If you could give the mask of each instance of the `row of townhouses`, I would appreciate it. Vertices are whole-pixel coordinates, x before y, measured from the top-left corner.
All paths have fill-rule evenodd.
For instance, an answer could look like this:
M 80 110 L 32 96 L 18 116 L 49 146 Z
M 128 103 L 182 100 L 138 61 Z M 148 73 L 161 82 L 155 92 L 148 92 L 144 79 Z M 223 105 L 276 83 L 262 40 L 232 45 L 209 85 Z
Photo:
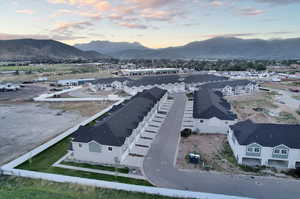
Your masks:
M 94 82 L 99 89 L 106 90 L 116 89 L 123 90 L 129 94 L 133 95 L 146 89 L 149 89 L 155 87 L 161 88 L 166 90 L 171 93 L 178 92 L 184 92 L 185 90 L 199 86 L 205 83 L 212 82 L 226 81 L 229 79 L 224 77 L 206 74 L 196 74 L 192 75 L 187 75 L 183 76 L 177 75 L 152 76 L 147 76 L 136 79 L 131 79 L 126 77 L 118 78 L 114 78 L 100 79 Z
M 92 126 L 82 126 L 73 134 L 72 143 L 72 157 L 74 160 L 86 162 L 111 164 L 122 163 L 127 156 L 131 154 L 132 147 L 136 147 L 137 140 L 141 137 L 140 135 L 143 130 L 149 123 L 156 113 L 160 112 L 162 104 L 167 100 L 167 91 L 159 88 L 151 88 L 153 89 L 146 90 L 137 94 L 130 99 L 125 101 L 121 104 L 113 107 L 106 115 L 106 117 L 100 119 Z
M 247 121 L 243 121 L 230 126 L 228 136 L 228 140 L 231 147 L 233 151 L 235 157 L 238 163 L 241 164 L 253 166 L 257 165 L 262 166 L 262 165 L 266 166 L 284 168 L 300 168 L 300 125 L 276 124 L 258 124 L 248 120 Z
M 254 123 L 250 120 L 244 121 L 238 121 L 237 117 L 231 110 L 231 105 L 222 97 L 227 96 L 245 94 L 251 94 L 259 89 L 255 84 L 242 80 L 232 82 L 222 82 L 206 84 L 194 92 L 193 102 L 186 109 L 182 128 L 190 128 L 194 131 L 201 133 L 218 133 L 227 134 L 228 141 L 236 159 L 239 164 L 254 166 L 267 166 L 281 168 L 300 168 L 300 125 L 278 124 L 262 124 Z M 233 90 L 228 87 L 234 88 L 238 87 L 244 89 L 244 91 L 226 93 Z

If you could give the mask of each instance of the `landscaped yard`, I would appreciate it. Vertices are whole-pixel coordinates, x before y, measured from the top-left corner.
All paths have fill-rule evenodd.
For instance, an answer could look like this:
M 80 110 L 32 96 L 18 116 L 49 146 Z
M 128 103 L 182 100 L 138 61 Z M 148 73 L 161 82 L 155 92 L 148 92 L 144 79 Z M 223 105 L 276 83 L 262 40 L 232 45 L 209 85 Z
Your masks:
M 142 193 L 130 192 L 99 188 L 88 186 L 84 186 L 75 184 L 61 183 L 39 180 L 31 179 L 2 176 L 0 179 L 0 199 L 80 199 L 84 198 L 93 199 L 100 199 L 104 198 L 115 199 L 120 199 L 124 198 L 129 199 L 141 199 L 139 198 L 148 199 L 168 199 L 169 197 L 160 196 L 156 195 L 150 195 Z
M 16 168 L 22 169 L 42 172 L 59 174 L 86 178 L 102 180 L 110 181 L 114 181 L 124 183 L 141 185 L 152 186 L 148 181 L 136 179 L 110 175 L 94 173 L 82 171 L 52 167 L 52 165 L 64 155 L 66 154 L 70 143 L 70 137 L 68 137 L 48 149 L 22 164 Z
M 112 172 L 119 171 L 117 172 L 128 174 L 129 172 L 129 168 L 125 167 L 115 168 L 115 167 L 99 165 L 93 165 L 85 163 L 70 162 L 64 161 L 66 162 L 62 162 L 61 164 L 66 165 L 78 167 L 94 169 L 110 171 L 114 171 Z

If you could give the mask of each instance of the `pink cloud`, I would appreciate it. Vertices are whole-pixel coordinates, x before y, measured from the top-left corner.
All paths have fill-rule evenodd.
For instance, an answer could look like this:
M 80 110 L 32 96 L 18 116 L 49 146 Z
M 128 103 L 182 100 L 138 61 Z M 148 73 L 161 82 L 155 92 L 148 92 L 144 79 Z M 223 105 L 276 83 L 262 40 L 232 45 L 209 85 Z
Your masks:
M 83 7 L 88 6 L 86 7 L 91 7 L 99 11 L 106 11 L 110 9 L 111 7 L 110 3 L 108 1 L 104 0 L 48 0 L 49 3 L 58 4 L 67 4 L 75 6 Z
M 79 22 L 67 22 L 69 23 L 63 22 L 59 22 L 53 30 L 52 28 L 52 32 L 62 32 L 60 33 L 66 32 L 70 32 L 74 30 L 75 29 L 83 29 L 88 26 L 92 26 L 93 24 L 91 22 L 87 21 L 83 21 Z
M 25 9 L 21 10 L 16 10 L 16 13 L 21 14 L 33 15 L 35 12 L 35 11 L 28 9 Z
M 261 10 L 253 8 L 242 8 L 238 10 L 238 12 L 240 15 L 249 16 L 255 16 L 260 15 L 265 13 L 265 11 L 263 10 Z
M 125 22 L 121 22 L 117 24 L 120 25 L 120 26 L 132 29 L 147 29 L 147 26 L 140 24 L 131 23 Z

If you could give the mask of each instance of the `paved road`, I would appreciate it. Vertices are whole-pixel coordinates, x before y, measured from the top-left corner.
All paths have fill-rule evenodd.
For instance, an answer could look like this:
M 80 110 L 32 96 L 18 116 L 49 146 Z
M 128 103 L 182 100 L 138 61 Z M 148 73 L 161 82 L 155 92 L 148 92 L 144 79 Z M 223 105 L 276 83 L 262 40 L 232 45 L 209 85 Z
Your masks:
M 287 180 L 269 177 L 256 177 L 252 180 L 250 176 L 232 175 L 228 175 L 210 172 L 186 171 L 179 170 L 174 167 L 174 160 L 178 144 L 180 127 L 186 98 L 184 94 L 175 94 L 175 101 L 164 123 L 161 128 L 159 133 L 145 158 L 143 167 L 146 176 L 153 183 L 161 187 L 174 188 L 213 193 L 249 197 L 263 199 L 300 199 L 300 181 L 292 180 Z

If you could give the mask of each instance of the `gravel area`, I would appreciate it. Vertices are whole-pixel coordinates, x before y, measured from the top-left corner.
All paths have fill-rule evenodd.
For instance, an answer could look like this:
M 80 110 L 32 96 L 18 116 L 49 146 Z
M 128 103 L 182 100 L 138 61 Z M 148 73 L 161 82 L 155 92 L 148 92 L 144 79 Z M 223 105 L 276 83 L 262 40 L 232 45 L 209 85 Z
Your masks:
M 64 111 L 56 109 L 51 109 L 45 104 L 41 105 L 30 103 L 25 103 L 21 104 L 0 104 L 0 122 L 1 126 L 0 131 L 0 165 L 21 155 L 29 151 L 45 142 L 87 118 L 88 117 L 82 117 L 79 112 L 71 111 Z
M 20 90 L 7 92 L 0 92 L 0 104 L 1 102 L 10 101 L 26 101 L 30 100 L 35 97 L 39 96 L 41 94 L 46 93 L 47 90 L 49 90 L 45 87 L 40 86 L 36 85 L 27 85 L 24 87 L 20 88 Z

